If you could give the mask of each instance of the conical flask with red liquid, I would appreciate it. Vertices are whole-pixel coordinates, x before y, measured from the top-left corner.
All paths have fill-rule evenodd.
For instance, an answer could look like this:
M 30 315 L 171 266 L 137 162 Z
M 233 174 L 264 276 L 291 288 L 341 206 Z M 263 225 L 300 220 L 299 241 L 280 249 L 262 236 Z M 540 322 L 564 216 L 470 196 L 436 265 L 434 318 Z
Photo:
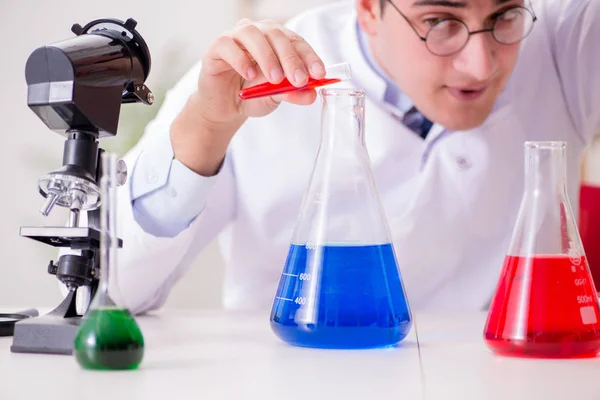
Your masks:
M 368 348 L 395 345 L 406 337 L 412 326 L 412 318 L 386 220 L 375 183 L 365 142 L 364 129 L 365 91 L 350 89 L 329 89 L 319 91 L 323 100 L 320 144 L 309 185 L 304 198 L 272 309 L 270 321 L 273 332 L 285 342 L 292 345 L 317 348 Z
M 513 235 L 495 293 L 490 306 L 484 332 L 484 338 L 488 347 L 498 354 L 525 357 L 558 358 L 592 357 L 600 351 L 600 312 L 597 294 L 590 272 L 567 193 L 566 170 L 566 142 L 525 142 L 525 188 Z
M 579 230 L 588 263 L 596 289 L 600 288 L 600 178 L 600 138 L 596 138 L 586 151 L 582 167 L 582 172 L 579 196 Z

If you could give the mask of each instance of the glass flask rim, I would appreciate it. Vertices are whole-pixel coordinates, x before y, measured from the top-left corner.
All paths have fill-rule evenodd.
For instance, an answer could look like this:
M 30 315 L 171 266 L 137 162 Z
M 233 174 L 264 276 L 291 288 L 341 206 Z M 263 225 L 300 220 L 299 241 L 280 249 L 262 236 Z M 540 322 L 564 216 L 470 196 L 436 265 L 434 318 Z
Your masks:
M 324 88 L 319 91 L 320 96 L 325 97 L 340 97 L 344 96 L 353 97 L 362 97 L 366 96 L 366 90 L 362 89 L 350 88 Z
M 553 149 L 562 149 L 566 148 L 566 141 L 526 141 L 524 145 L 525 149 L 536 149 L 540 150 Z

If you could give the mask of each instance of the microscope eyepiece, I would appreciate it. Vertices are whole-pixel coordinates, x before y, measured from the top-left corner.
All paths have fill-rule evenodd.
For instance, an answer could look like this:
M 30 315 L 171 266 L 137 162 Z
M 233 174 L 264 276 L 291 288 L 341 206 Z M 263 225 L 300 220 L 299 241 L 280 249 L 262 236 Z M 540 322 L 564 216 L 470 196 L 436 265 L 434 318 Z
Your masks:
M 131 50 L 136 56 L 140 63 L 144 74 L 142 82 L 146 80 L 150 72 L 151 62 L 151 58 L 148 46 L 140 34 L 134 29 L 137 25 L 137 21 L 132 18 L 128 18 L 125 22 L 115 19 L 101 19 L 95 20 L 82 27 L 78 23 L 72 26 L 71 31 L 78 36 L 91 33 L 102 34 L 124 41 L 130 46 Z
M 138 103 L 152 104 L 154 97 L 145 84 L 151 68 L 151 59 L 149 49 L 141 35 L 135 30 L 137 22 L 131 18 L 124 22 L 117 19 L 97 19 L 82 27 L 76 24 L 71 27 L 76 36 L 35 50 L 28 59 L 25 70 L 26 79 L 28 86 L 28 105 L 49 128 L 66 136 L 68 131 L 77 130 L 93 133 L 98 138 L 116 135 L 121 105 L 125 103 Z

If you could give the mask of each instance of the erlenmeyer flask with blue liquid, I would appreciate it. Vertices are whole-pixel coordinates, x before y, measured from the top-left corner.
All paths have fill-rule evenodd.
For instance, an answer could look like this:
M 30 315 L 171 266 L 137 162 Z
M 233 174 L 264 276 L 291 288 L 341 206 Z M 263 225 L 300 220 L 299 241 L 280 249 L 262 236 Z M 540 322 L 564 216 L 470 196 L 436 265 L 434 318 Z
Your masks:
M 412 317 L 390 236 L 386 219 L 376 187 L 366 146 L 364 132 L 365 94 L 364 90 L 344 89 L 322 89 L 320 93 L 322 100 L 321 140 L 310 182 L 303 201 L 287 258 L 271 311 L 271 328 L 279 338 L 292 345 L 319 348 L 368 348 L 394 345 L 406 337 L 412 327 Z

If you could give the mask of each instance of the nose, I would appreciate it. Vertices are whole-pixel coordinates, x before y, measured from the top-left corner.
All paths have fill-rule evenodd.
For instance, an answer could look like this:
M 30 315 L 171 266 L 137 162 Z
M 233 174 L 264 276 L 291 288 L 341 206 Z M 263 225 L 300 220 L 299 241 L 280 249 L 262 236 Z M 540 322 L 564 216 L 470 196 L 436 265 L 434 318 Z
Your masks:
M 487 81 L 493 74 L 496 68 L 496 56 L 494 46 L 494 41 L 489 32 L 481 32 L 471 36 L 467 44 L 463 50 L 457 54 L 454 60 L 454 66 L 456 70 L 469 75 L 476 81 Z

